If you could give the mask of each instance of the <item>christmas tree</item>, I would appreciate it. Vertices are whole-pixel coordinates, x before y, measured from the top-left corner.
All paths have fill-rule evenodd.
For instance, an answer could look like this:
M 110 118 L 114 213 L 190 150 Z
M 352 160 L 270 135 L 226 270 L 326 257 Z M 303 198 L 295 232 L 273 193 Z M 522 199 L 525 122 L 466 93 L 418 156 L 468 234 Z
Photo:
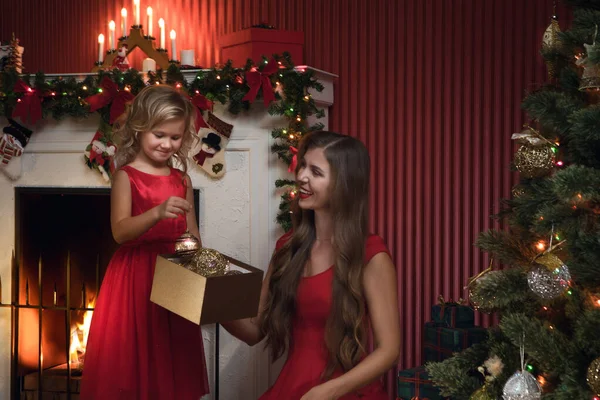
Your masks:
M 498 313 L 500 323 L 489 330 L 488 339 L 442 362 L 427 364 L 428 372 L 443 394 L 454 399 L 493 399 L 518 400 L 535 399 L 570 400 L 600 398 L 600 32 L 600 0 L 572 0 L 567 3 L 574 14 L 569 31 L 561 32 L 554 16 L 544 36 L 541 54 L 548 67 L 549 81 L 540 89 L 527 95 L 521 104 L 527 115 L 527 124 L 511 138 L 518 144 L 512 165 L 519 175 L 519 183 L 513 188 L 511 198 L 504 200 L 502 210 L 494 217 L 503 220 L 505 229 L 482 232 L 475 244 L 490 255 L 490 267 L 467 282 L 471 304 L 483 313 Z

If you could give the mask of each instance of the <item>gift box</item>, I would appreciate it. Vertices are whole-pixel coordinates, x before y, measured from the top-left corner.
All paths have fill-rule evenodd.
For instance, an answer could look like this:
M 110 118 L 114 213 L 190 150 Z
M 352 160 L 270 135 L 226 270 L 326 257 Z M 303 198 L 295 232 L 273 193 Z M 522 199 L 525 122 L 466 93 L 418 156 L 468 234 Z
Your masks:
M 222 36 L 218 40 L 221 50 L 221 61 L 232 60 L 234 67 L 244 67 L 248 59 L 252 59 L 255 62 L 260 62 L 263 56 L 269 58 L 274 54 L 282 55 L 284 51 L 290 53 L 291 58 L 295 65 L 299 65 L 303 63 L 303 54 L 304 36 L 303 32 L 257 28 L 250 28 Z
M 430 380 L 427 372 L 423 366 L 420 367 L 404 370 L 398 372 L 397 383 L 397 400 L 411 400 L 415 398 L 421 399 L 433 400 L 444 399 L 439 393 L 439 389 L 433 385 L 432 381 Z
M 433 361 L 436 362 L 441 361 L 452 356 L 454 352 L 459 352 L 477 343 L 485 341 L 487 337 L 487 329 L 479 327 L 465 328 L 451 328 L 431 322 L 427 322 L 424 327 L 423 358 L 425 362 Z
M 222 275 L 203 276 L 187 269 L 183 265 L 183 260 L 175 255 L 158 255 L 156 263 L 150 300 L 155 303 L 199 325 L 224 322 L 238 319 L 254 317 L 258 314 L 258 309 L 263 276 L 263 271 L 233 258 L 223 255 L 229 263 L 229 273 Z
M 462 301 L 456 302 L 451 301 L 447 302 L 440 296 L 439 301 L 440 303 L 431 307 L 431 320 L 436 323 L 454 328 L 469 328 L 474 326 L 474 310 L 470 306 L 462 304 Z

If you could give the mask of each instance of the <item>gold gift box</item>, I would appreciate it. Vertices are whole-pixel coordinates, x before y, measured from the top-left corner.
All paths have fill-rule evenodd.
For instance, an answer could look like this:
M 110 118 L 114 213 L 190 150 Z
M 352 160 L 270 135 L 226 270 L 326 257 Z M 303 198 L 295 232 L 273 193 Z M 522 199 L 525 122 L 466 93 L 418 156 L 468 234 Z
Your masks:
M 242 273 L 205 277 L 189 270 L 182 266 L 183 260 L 175 255 L 159 255 L 156 262 L 150 299 L 154 303 L 167 309 L 196 324 L 202 325 L 229 321 L 257 316 L 263 275 L 263 271 L 227 256 L 223 255 L 229 262 L 229 269 L 238 271 Z

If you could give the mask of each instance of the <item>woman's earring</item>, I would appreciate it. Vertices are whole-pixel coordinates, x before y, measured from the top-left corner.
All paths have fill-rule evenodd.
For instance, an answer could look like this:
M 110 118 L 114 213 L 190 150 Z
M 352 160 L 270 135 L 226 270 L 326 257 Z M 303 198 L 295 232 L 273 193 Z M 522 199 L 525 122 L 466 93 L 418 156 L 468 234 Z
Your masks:
M 134 134 L 135 140 L 138 140 L 138 132 L 137 130 Z

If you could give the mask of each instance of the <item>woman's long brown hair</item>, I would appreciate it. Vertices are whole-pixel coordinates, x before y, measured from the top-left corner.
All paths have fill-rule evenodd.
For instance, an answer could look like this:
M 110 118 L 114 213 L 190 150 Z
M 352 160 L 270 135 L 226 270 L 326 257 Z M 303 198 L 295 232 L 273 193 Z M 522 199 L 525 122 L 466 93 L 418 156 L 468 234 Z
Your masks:
M 323 149 L 331 170 L 330 199 L 329 205 L 334 222 L 333 233 L 333 244 L 335 255 L 334 277 L 332 291 L 332 309 L 327 322 L 325 343 L 329 353 L 329 360 L 323 375 L 324 379 L 329 378 L 335 370 L 347 371 L 356 365 L 365 353 L 366 332 L 365 327 L 365 302 L 362 284 L 364 261 L 364 249 L 368 231 L 369 156 L 365 147 L 359 140 L 332 132 L 321 131 L 307 134 L 300 143 L 297 156 L 301 167 L 305 153 L 310 149 L 317 148 Z M 315 239 L 314 211 L 300 209 L 296 201 L 293 205 L 292 219 L 294 228 L 291 237 L 273 256 L 268 298 L 260 326 L 267 337 L 267 346 L 271 347 L 273 360 L 279 358 L 286 350 L 291 338 L 292 320 L 296 311 L 296 292 Z

